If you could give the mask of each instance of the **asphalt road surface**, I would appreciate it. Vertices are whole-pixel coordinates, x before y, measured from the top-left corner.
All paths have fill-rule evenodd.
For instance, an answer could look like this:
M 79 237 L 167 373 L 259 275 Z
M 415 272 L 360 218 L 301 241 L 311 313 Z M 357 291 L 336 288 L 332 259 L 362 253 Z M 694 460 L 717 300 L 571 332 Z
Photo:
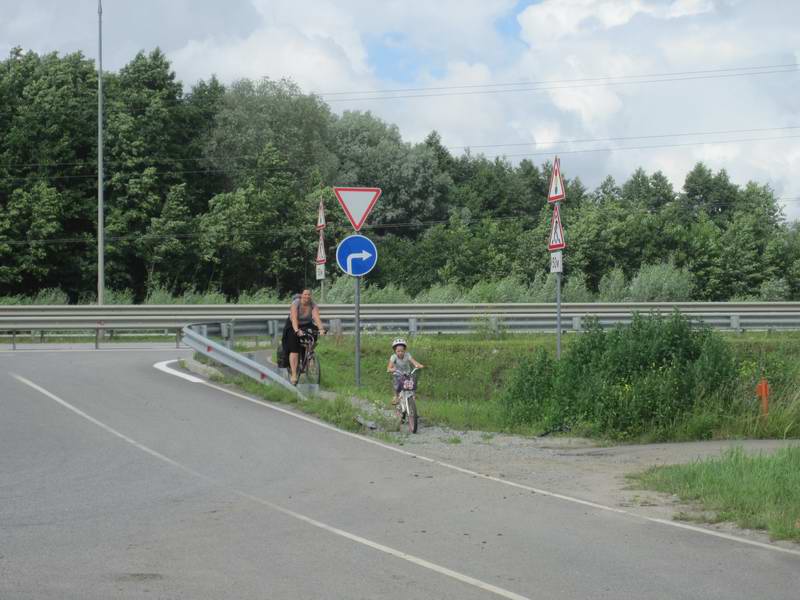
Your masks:
M 158 371 L 152 365 L 186 352 L 159 348 L 127 351 L 0 352 L 0 599 L 224 598 L 315 598 L 468 599 L 472 598 L 747 599 L 799 599 L 800 552 L 780 551 L 683 529 L 493 481 L 354 436 L 225 391 Z

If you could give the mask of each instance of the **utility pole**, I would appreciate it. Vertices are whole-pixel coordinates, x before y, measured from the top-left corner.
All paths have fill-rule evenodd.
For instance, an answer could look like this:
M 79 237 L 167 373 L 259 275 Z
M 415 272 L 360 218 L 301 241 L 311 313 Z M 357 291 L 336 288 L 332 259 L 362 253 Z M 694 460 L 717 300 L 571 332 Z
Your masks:
M 104 200 L 103 167 L 103 81 L 102 58 L 102 0 L 98 0 L 98 151 L 97 155 L 98 165 L 98 221 L 97 225 L 98 231 L 98 262 L 97 285 L 97 304 L 101 307 L 104 303 L 104 292 L 105 288 L 104 275 Z

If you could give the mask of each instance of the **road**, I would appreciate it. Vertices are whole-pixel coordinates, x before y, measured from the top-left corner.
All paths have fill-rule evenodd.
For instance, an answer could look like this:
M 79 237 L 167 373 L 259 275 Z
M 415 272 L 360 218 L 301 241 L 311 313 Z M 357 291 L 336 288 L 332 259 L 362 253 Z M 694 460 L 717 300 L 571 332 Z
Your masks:
M 0 352 L 0 595 L 1 599 L 218 598 L 456 598 L 753 599 L 796 599 L 800 583 L 800 555 L 748 545 L 506 485 L 360 438 L 202 383 L 194 383 L 155 369 L 152 365 L 187 352 L 160 348 L 124 351 Z

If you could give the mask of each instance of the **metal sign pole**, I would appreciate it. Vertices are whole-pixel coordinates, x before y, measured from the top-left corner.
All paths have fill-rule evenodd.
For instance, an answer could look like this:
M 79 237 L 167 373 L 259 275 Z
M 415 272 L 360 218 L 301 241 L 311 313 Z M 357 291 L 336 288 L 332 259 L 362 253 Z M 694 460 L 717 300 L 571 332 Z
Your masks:
M 557 275 L 556 302 L 557 302 L 557 319 L 556 328 L 557 326 L 556 353 L 557 359 L 560 359 L 561 353 L 561 283 L 562 275 L 559 271 Z
M 98 145 L 97 149 L 98 171 L 98 213 L 97 234 L 98 256 L 97 289 L 97 304 L 100 306 L 104 305 L 105 286 L 104 275 L 104 199 L 103 176 L 103 80 L 102 57 L 102 1 L 98 0 Z
M 556 303 L 557 303 L 557 320 L 556 327 L 557 325 L 556 353 L 557 359 L 560 359 L 561 353 L 561 330 L 562 332 L 561 323 L 561 292 L 562 272 L 558 271 L 557 276 Z M 556 210 L 558 210 L 560 216 L 560 201 L 555 203 Z
M 358 388 L 361 384 L 360 377 L 360 297 L 360 283 L 361 277 L 357 276 L 355 278 L 355 383 Z

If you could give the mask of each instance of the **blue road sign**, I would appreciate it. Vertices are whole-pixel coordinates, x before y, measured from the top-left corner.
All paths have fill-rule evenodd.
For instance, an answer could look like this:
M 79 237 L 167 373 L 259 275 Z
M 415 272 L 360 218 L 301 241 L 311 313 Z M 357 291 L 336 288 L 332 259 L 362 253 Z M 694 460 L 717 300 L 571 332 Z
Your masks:
M 340 269 L 347 274 L 353 276 L 362 276 L 370 272 L 375 266 L 377 262 L 377 249 L 374 243 L 363 235 L 351 235 L 342 240 L 337 248 L 336 255 L 337 263 Z

